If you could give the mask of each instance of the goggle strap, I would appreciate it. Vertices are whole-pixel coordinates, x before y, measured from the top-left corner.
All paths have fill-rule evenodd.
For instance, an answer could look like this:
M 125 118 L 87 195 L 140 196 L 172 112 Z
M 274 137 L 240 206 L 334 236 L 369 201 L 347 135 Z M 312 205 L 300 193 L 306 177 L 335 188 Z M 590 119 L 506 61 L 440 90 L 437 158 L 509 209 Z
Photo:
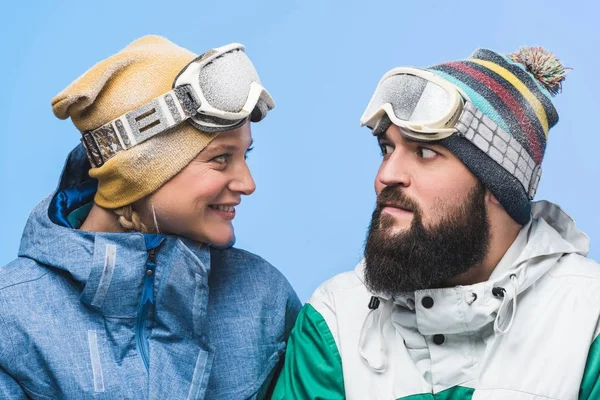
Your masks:
M 195 114 L 200 104 L 189 85 L 182 85 L 154 99 L 145 105 L 124 114 L 95 130 L 83 132 L 81 140 L 90 161 L 92 167 L 99 167 L 120 152 L 128 149 L 178 125 Z
M 192 89 L 191 85 L 187 84 L 175 87 L 173 90 L 186 117 L 186 119 L 196 114 L 197 110 L 200 108 L 201 104 L 200 100 L 196 96 L 193 89 Z
M 470 101 L 466 101 L 462 112 L 456 125 L 459 134 L 474 144 L 519 181 L 531 201 L 535 196 L 541 175 L 541 168 L 518 141 L 485 115 Z

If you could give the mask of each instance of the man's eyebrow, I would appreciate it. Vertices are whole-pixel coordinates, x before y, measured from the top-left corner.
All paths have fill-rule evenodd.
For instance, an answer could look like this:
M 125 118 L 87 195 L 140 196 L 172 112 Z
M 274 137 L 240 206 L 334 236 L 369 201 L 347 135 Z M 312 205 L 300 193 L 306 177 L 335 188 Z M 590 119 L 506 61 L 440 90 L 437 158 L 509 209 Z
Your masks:
M 408 144 L 416 145 L 420 145 L 434 147 L 437 149 L 442 149 L 447 150 L 447 148 L 441 144 L 440 140 L 432 141 L 422 141 L 401 135 L 401 140 Z M 392 140 L 388 137 L 387 132 L 383 132 L 375 136 L 379 142 L 392 142 Z
M 376 135 L 377 141 L 389 141 L 389 139 L 387 133 L 388 132 L 382 132 Z
M 435 149 L 436 151 L 443 152 L 447 150 L 447 148 L 442 145 L 439 140 L 433 141 L 421 141 L 410 138 L 404 138 L 407 144 L 408 143 L 417 146 L 431 148 Z

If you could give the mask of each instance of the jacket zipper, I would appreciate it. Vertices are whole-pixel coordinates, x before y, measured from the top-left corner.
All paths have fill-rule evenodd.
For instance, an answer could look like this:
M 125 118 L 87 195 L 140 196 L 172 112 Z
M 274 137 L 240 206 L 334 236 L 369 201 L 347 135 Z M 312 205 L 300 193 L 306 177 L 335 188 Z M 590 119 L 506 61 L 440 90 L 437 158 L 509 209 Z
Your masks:
M 146 271 L 143 283 L 143 287 L 141 299 L 138 308 L 136 323 L 136 330 L 135 335 L 137 348 L 147 373 L 149 370 L 148 347 L 148 343 L 145 336 L 147 316 L 150 304 L 153 304 L 153 291 L 154 277 L 156 266 L 156 247 L 148 251 L 149 254 L 146 265 Z

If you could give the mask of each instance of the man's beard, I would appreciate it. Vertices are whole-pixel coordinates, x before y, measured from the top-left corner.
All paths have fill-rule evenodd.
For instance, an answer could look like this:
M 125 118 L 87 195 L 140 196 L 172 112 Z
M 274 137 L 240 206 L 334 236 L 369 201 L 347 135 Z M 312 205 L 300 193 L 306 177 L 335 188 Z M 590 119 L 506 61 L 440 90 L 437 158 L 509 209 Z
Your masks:
M 422 214 L 417 204 L 406 196 L 399 188 L 385 187 L 378 197 L 376 209 L 373 213 L 364 251 L 365 261 L 365 283 L 370 292 L 392 295 L 424 289 L 441 287 L 448 280 L 465 273 L 474 266 L 482 262 L 487 254 L 490 240 L 490 229 L 485 204 L 485 188 L 480 182 L 470 190 L 463 204 L 456 206 L 446 215 L 434 226 L 426 229 L 422 222 Z M 393 216 L 380 213 L 385 203 L 396 205 L 413 212 L 413 219 L 410 228 L 397 233 L 392 233 L 395 221 Z

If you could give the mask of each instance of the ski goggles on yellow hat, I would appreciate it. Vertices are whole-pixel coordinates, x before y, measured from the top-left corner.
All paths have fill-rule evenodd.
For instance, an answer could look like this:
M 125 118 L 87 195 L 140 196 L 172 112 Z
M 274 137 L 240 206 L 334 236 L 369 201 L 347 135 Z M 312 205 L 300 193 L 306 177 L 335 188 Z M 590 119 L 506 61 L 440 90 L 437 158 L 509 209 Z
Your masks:
M 119 152 L 130 148 L 187 121 L 200 131 L 208 133 L 214 133 L 234 129 L 242 125 L 249 119 L 253 122 L 261 121 L 274 106 L 273 99 L 261 83 L 253 64 L 247 56 L 243 45 L 234 43 L 208 51 L 190 62 L 176 77 L 173 84 L 173 89 L 142 106 L 126 113 L 94 130 L 83 132 L 82 142 L 88 154 L 92 167 L 99 167 Z
M 387 117 L 391 123 L 401 128 L 403 134 L 416 140 L 426 141 L 441 140 L 457 132 L 455 125 L 465 103 L 465 98 L 458 88 L 447 81 L 428 71 L 406 67 L 391 69 L 380 81 L 373 96 L 360 120 L 362 126 L 367 126 L 372 129 L 374 134 L 379 134 L 384 127 L 381 123 Z
M 519 181 L 530 200 L 535 196 L 541 173 L 541 169 L 522 145 L 501 127 L 485 115 L 472 103 L 467 95 L 456 86 L 431 72 L 409 67 L 400 67 L 391 70 L 381 79 L 360 121 L 362 126 L 368 126 L 376 136 L 383 134 L 391 124 L 398 126 L 403 136 L 416 141 L 438 141 L 456 134 L 471 142 Z

